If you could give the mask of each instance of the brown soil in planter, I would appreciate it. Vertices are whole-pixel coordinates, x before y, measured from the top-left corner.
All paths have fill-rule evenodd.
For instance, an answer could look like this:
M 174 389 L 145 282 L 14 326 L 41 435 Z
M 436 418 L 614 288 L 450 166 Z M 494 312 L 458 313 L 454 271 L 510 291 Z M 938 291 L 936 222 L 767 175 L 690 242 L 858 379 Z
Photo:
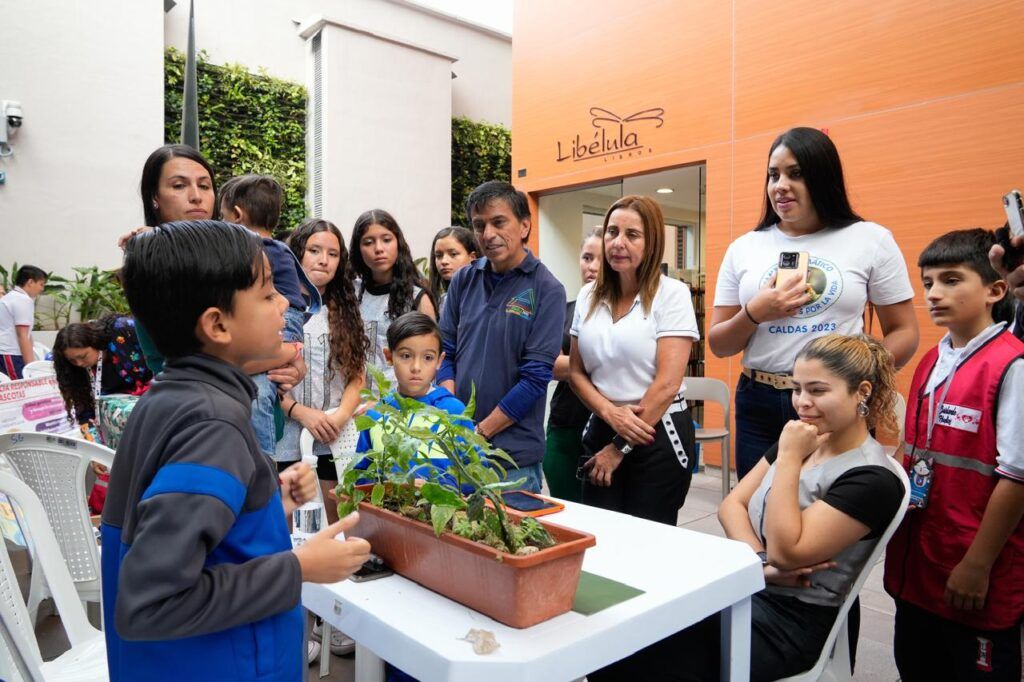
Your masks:
M 514 556 L 448 532 L 437 538 L 431 526 L 363 502 L 359 505 L 360 521 L 350 534 L 370 541 L 373 552 L 399 574 L 509 626 L 520 628 L 528 627 L 571 610 L 581 570 L 584 551 L 597 543 L 593 535 L 549 523 L 542 523 L 559 544 L 527 556 Z

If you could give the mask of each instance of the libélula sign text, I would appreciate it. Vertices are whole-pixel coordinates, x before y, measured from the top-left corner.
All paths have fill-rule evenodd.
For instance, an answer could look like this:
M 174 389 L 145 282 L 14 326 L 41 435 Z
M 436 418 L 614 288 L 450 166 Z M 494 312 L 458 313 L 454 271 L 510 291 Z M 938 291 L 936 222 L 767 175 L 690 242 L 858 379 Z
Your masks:
M 643 141 L 642 134 L 647 128 L 661 128 L 664 124 L 664 109 L 660 107 L 646 109 L 624 117 L 600 107 L 592 107 L 590 111 L 593 134 L 578 133 L 568 141 L 556 141 L 557 151 L 556 162 L 570 161 L 576 162 L 602 158 L 606 161 L 644 155 L 652 151 L 651 147 Z

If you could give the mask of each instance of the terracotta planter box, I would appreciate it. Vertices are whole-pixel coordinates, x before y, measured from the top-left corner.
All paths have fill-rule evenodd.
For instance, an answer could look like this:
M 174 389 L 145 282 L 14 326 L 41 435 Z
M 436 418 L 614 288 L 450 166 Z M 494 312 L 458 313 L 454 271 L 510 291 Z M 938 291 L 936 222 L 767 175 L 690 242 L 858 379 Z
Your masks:
M 397 573 L 511 627 L 525 628 L 571 610 L 578 583 L 585 550 L 597 543 L 593 535 L 549 523 L 541 522 L 559 544 L 528 556 L 515 556 L 449 533 L 436 537 L 431 526 L 374 506 L 365 501 L 359 504 L 360 521 L 350 534 L 368 540 L 375 554 Z M 367 494 L 372 486 L 365 486 Z

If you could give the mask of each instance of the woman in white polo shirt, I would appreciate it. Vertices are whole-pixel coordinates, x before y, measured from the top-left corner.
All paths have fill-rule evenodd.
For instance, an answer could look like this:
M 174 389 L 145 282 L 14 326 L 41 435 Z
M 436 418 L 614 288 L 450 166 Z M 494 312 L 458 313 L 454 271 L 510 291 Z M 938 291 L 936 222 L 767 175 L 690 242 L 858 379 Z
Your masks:
M 570 379 L 572 387 L 593 414 L 583 436 L 583 503 L 674 525 L 690 484 L 689 458 L 693 456 L 694 428 L 682 396 L 684 375 L 692 343 L 699 338 L 688 286 L 659 273 L 664 246 L 664 219 L 658 203 L 648 197 L 630 195 L 617 200 L 606 213 L 603 229 L 603 257 L 597 281 L 584 286 L 579 295 L 571 328 Z
M 917 347 L 919 335 L 906 263 L 890 231 L 857 215 L 849 205 L 838 151 L 828 136 L 816 129 L 801 127 L 784 132 L 771 145 L 766 176 L 763 215 L 754 230 L 738 238 L 729 246 L 719 272 L 708 338 L 710 350 L 720 358 L 743 352 L 743 368 L 735 395 L 737 474 L 742 477 L 753 468 L 778 437 L 787 422 L 796 418 L 791 404 L 792 370 L 797 352 L 811 340 L 831 333 L 852 334 L 862 333 L 865 308 L 869 300 L 875 309 L 886 347 L 899 368 L 910 360 Z M 775 288 L 779 259 L 782 252 L 808 253 L 808 281 L 788 280 L 786 285 Z

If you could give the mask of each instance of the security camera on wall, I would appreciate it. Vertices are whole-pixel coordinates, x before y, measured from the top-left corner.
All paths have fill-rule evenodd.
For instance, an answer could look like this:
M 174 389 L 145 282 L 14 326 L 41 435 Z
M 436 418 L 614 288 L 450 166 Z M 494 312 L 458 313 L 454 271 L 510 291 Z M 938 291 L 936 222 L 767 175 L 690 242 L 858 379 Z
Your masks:
M 0 104 L 0 157 L 8 157 L 13 155 L 13 149 L 8 141 L 11 134 L 21 127 L 23 122 L 23 112 L 20 102 L 9 100 L 3 100 Z

